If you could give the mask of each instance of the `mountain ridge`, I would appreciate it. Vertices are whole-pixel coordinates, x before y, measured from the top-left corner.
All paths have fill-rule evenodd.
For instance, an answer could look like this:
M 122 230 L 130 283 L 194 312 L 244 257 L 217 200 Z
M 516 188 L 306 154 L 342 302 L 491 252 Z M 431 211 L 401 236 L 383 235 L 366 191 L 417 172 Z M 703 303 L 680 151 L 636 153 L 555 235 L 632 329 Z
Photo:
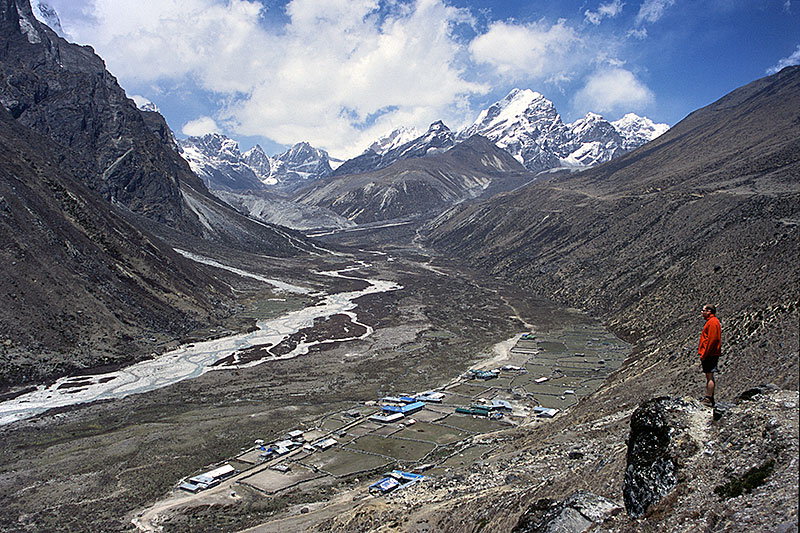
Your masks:
M 153 111 L 140 111 L 105 67 L 103 60 L 89 47 L 69 43 L 35 18 L 28 0 L 3 0 L 0 4 L 0 83 L 0 102 L 18 122 L 50 138 L 57 143 L 72 150 L 85 166 L 79 175 L 87 186 L 113 204 L 160 224 L 165 233 L 177 231 L 193 237 L 255 249 L 277 255 L 298 253 L 299 234 L 288 240 L 282 232 L 246 218 L 214 197 L 175 149 L 173 138 L 161 116 Z M 206 224 L 200 217 L 209 210 L 219 213 L 218 224 Z

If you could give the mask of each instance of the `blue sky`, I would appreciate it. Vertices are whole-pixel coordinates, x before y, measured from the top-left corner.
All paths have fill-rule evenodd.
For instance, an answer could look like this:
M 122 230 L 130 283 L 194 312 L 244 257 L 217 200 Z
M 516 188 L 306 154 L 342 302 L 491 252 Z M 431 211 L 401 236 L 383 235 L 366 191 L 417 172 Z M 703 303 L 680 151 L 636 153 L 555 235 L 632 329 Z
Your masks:
M 258 142 L 271 155 L 296 142 L 306 141 L 339 157 L 353 157 L 378 137 L 399 126 L 424 128 L 440 118 L 453 130 L 471 123 L 480 111 L 516 87 L 534 89 L 553 101 L 566 123 L 594 111 L 613 121 L 630 111 L 673 125 L 695 109 L 710 103 L 734 89 L 789 64 L 800 64 L 800 0 L 603 0 L 597 1 L 479 0 L 37 0 L 49 3 L 58 13 L 70 41 L 92 45 L 131 97 L 154 101 L 178 136 L 218 131 L 240 141 L 243 150 Z

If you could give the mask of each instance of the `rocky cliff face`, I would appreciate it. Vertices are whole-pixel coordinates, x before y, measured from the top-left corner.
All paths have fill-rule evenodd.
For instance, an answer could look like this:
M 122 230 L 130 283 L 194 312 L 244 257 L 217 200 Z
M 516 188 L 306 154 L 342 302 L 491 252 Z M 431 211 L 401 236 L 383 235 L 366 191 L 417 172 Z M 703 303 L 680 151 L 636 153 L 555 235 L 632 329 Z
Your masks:
M 298 233 L 251 220 L 212 196 L 177 152 L 174 140 L 160 113 L 138 110 L 90 48 L 68 43 L 34 18 L 27 0 L 0 1 L 0 144 L 0 273 L 0 386 L 33 382 L 102 365 L 127 364 L 160 350 L 159 345 L 180 337 L 201 326 L 220 322 L 234 310 L 230 286 L 208 275 L 173 250 L 173 246 L 207 245 L 212 243 L 225 250 L 268 252 L 272 256 L 298 255 L 312 246 Z
M 220 319 L 231 310 L 233 301 L 229 286 L 207 275 L 82 184 L 83 163 L 66 150 L 18 123 L 4 109 L 0 109 L 0 230 L 2 275 L 0 279 L 0 387 L 32 382 L 101 365 L 127 363 L 157 350 L 157 341 L 179 336 L 200 325 Z
M 285 235 L 264 225 L 249 221 L 211 195 L 205 186 L 176 151 L 172 137 L 164 128 L 163 119 L 138 109 L 90 47 L 70 44 L 34 17 L 28 0 L 1 0 L 0 5 L 0 102 L 19 123 L 50 138 L 59 145 L 70 149 L 82 165 L 76 174 L 89 188 L 113 204 L 121 206 L 162 226 L 166 233 L 177 231 L 183 234 L 234 246 L 241 245 L 278 255 L 295 254 L 306 247 L 287 240 Z M 215 213 L 214 225 L 203 219 L 210 212 Z
M 16 120 L 78 153 L 87 167 L 81 177 L 87 185 L 110 201 L 119 203 L 138 213 L 173 227 L 192 233 L 200 233 L 198 220 L 182 203 L 180 183 L 185 182 L 197 189 L 205 188 L 174 153 L 167 149 L 150 133 L 139 112 L 90 47 L 82 47 L 68 43 L 35 19 L 27 1 L 4 0 L 2 10 L 0 79 L 4 80 L 0 91 L 0 101 Z

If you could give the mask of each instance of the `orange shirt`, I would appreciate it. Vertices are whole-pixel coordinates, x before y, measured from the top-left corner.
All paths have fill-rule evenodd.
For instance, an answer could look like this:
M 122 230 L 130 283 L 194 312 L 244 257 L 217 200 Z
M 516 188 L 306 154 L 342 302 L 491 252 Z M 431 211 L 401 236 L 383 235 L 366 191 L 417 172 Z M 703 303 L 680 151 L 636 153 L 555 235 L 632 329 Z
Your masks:
M 707 320 L 705 325 L 702 331 L 698 351 L 702 360 L 707 356 L 721 356 L 721 326 L 719 320 L 712 314 Z

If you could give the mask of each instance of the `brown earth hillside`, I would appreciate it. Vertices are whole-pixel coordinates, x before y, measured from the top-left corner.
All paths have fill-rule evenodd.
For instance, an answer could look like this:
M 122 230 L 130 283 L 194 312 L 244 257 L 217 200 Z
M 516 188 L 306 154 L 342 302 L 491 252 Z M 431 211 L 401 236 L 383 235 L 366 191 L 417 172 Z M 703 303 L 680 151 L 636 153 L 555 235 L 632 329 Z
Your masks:
M 463 256 L 495 275 L 507 277 L 536 292 L 586 310 L 604 319 L 618 335 L 639 345 L 642 356 L 668 362 L 675 376 L 662 382 L 662 392 L 692 392 L 695 333 L 703 325 L 698 312 L 704 303 L 716 303 L 725 333 L 726 386 L 719 392 L 732 395 L 753 383 L 771 382 L 796 389 L 798 372 L 797 350 L 800 194 L 800 67 L 790 67 L 775 75 L 753 83 L 692 114 L 660 138 L 627 155 L 595 169 L 547 180 L 480 204 L 456 208 L 431 224 L 428 242 L 445 253 Z
M 518 191 L 480 203 L 457 207 L 430 224 L 427 242 L 445 253 L 461 257 L 495 275 L 516 281 L 519 286 L 591 312 L 636 346 L 633 354 L 599 391 L 551 422 L 522 427 L 485 438 L 485 444 L 497 447 L 479 461 L 385 500 L 366 502 L 353 511 L 325 521 L 316 529 L 327 531 L 727 531 L 796 531 L 798 498 L 798 310 L 800 187 L 800 66 L 755 82 L 690 115 L 662 137 L 624 157 L 591 170 L 534 183 Z M 702 304 L 716 303 L 723 326 L 723 357 L 718 378 L 717 413 L 700 406 L 704 381 L 696 356 Z M 627 508 L 637 463 L 647 463 L 638 480 L 655 488 L 643 511 Z M 659 446 L 639 445 L 642 428 L 660 440 Z

